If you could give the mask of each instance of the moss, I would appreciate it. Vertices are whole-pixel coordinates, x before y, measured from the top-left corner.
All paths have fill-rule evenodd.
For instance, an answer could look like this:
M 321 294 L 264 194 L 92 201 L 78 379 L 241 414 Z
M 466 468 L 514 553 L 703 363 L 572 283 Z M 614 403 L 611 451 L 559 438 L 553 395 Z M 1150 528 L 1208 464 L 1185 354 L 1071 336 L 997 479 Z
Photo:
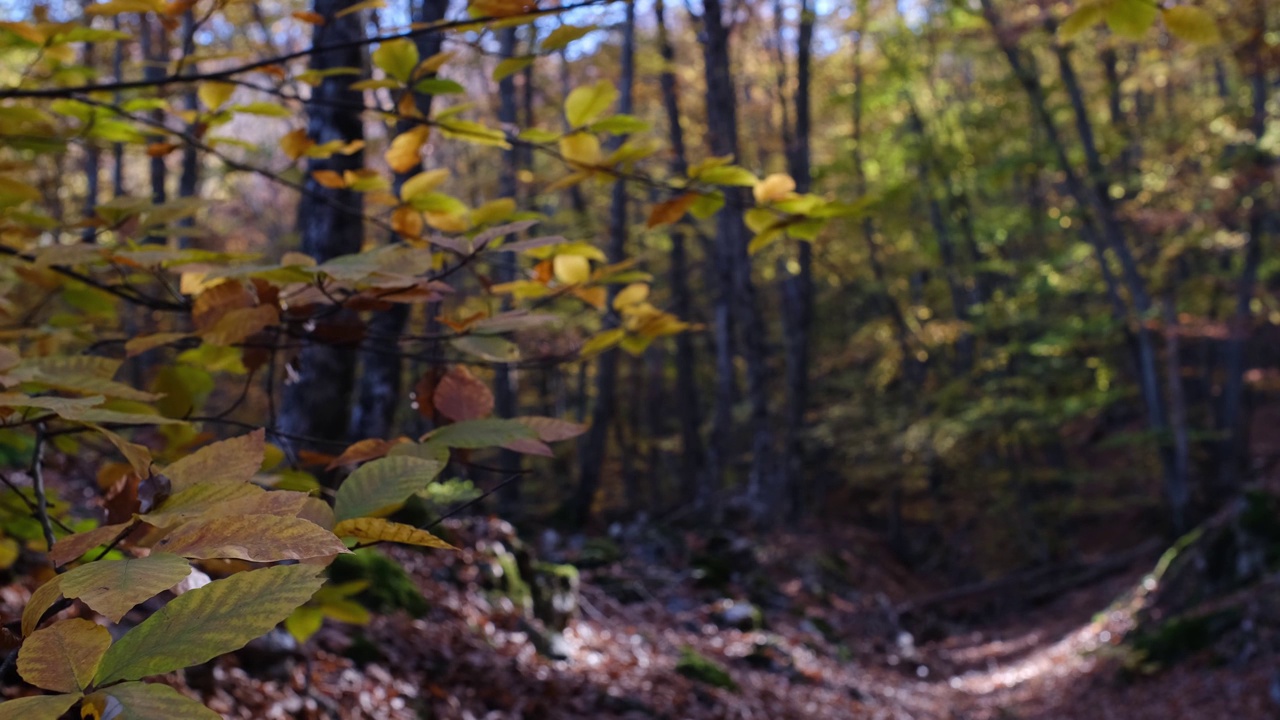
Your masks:
M 686 646 L 681 649 L 681 656 L 676 665 L 676 672 L 697 682 L 728 690 L 737 690 L 737 685 L 724 667 L 718 663 L 697 653 L 693 648 Z
M 527 611 L 532 608 L 532 593 L 529 585 L 522 576 L 517 556 L 510 551 L 503 548 L 495 554 L 495 559 L 502 572 L 502 585 L 503 591 L 518 608 Z
M 588 569 L 605 566 L 616 562 L 622 558 L 622 552 L 618 544 L 609 538 L 599 537 L 586 540 L 577 560 L 576 564 L 578 568 Z
M 1138 635 L 1128 642 L 1135 655 L 1129 663 L 1131 671 L 1150 672 L 1173 664 L 1210 646 L 1225 633 L 1240 622 L 1240 612 L 1235 608 L 1197 616 L 1183 616 L 1170 619 L 1152 630 Z
M 336 583 L 364 580 L 370 585 L 356 597 L 357 601 L 374 612 L 387 613 L 402 610 L 414 617 L 421 617 L 427 611 L 427 602 L 412 579 L 397 562 L 373 549 L 367 548 L 345 555 L 339 555 L 329 567 L 329 576 Z
M 534 616 L 554 630 L 561 631 L 567 627 L 569 621 L 577 611 L 579 586 L 579 570 L 572 565 L 537 562 L 533 564 L 531 583 Z

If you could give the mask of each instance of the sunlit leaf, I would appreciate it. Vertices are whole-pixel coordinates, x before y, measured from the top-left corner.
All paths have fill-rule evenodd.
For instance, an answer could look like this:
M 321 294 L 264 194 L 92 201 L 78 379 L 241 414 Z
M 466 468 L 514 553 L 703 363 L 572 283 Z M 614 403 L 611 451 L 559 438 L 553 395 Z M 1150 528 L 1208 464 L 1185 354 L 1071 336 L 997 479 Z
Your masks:
M 306 602 L 324 582 L 318 575 L 322 568 L 302 564 L 279 566 L 239 573 L 185 593 L 173 600 L 127 633 L 108 650 L 102 661 L 95 680 L 100 685 L 122 680 L 134 680 L 191 666 L 238 649 L 251 640 L 268 632 L 299 606 Z
M 23 679 L 35 686 L 56 692 L 71 693 L 82 691 L 90 685 L 102 657 L 111 643 L 111 637 L 106 628 L 85 619 L 71 618 L 33 632 L 23 643 L 17 659 L 17 668 Z
M 430 130 L 429 126 L 419 125 L 397 135 L 391 143 L 385 154 L 385 159 L 393 171 L 400 173 L 405 173 L 418 166 L 421 161 L 421 149 L 429 137 Z
M 491 77 L 495 81 L 500 81 L 530 66 L 535 60 L 534 56 L 504 58 L 496 65 Z
M 171 687 L 160 683 L 126 682 L 110 686 L 87 697 L 85 702 L 101 708 L 101 720 L 172 720 L 178 718 L 185 720 L 218 720 L 222 717 L 197 701 L 187 697 Z
M 381 514 L 394 510 L 409 497 L 429 485 L 443 467 L 440 463 L 408 457 L 389 456 L 365 464 L 345 479 L 336 494 L 334 506 L 335 517 L 339 521 Z
M 348 552 L 339 540 L 330 532 L 304 519 L 263 514 L 238 514 L 193 520 L 180 525 L 156 544 L 154 549 L 184 557 L 202 559 L 237 559 L 255 562 L 272 562 L 330 556 Z
M 334 529 L 334 534 L 343 537 L 353 537 L 362 542 L 388 542 L 442 549 L 456 549 L 451 545 L 429 532 L 412 526 L 377 518 L 355 518 L 340 522 Z
M 1138 39 L 1143 37 L 1148 32 L 1155 21 L 1159 12 L 1158 4 L 1149 0 L 1107 0 L 1106 9 L 1106 20 L 1112 31 L 1122 36 Z
M 153 553 L 145 557 L 97 561 L 78 566 L 61 576 L 61 592 L 65 597 L 78 599 L 113 622 L 119 622 L 134 606 L 177 584 L 186 578 L 190 571 L 190 564 L 183 558 L 168 553 Z
M 541 47 L 544 52 L 559 50 L 574 41 L 597 29 L 595 25 L 584 26 L 562 25 L 551 32 L 542 40 Z
M 389 76 L 401 82 L 408 83 L 420 59 L 417 45 L 410 39 L 401 38 L 382 42 L 373 52 L 371 56 L 375 66 L 381 69 Z
M 1216 20 L 1209 12 L 1202 8 L 1189 5 L 1177 5 L 1162 10 L 1165 24 L 1173 35 L 1188 42 L 1204 45 L 1218 44 L 1222 39 Z
M 619 93 L 613 84 L 607 80 L 601 80 L 590 85 L 578 87 L 571 91 L 565 101 L 565 116 L 571 127 L 580 128 L 597 120 L 619 97 Z

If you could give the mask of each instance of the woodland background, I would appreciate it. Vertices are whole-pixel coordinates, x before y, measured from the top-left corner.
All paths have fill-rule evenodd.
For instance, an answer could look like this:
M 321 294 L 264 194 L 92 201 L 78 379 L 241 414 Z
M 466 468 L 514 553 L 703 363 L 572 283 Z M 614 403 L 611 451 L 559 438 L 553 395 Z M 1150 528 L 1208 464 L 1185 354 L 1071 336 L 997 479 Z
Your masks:
M 522 0 L 116 0 L 94 3 L 0 1 L 0 401 L 6 488 L 0 521 L 7 697 L 54 689 L 103 717 L 150 717 L 123 688 L 153 675 L 229 717 L 1066 717 L 1098 708 L 1126 717 L 1271 717 L 1280 703 L 1274 586 L 1280 553 L 1276 155 L 1280 152 L 1280 16 L 1268 1 L 722 0 L 545 4 Z M 204 657 L 120 671 L 121 640 L 68 661 L 99 683 L 41 684 L 18 652 L 55 628 L 89 644 L 84 617 L 136 629 L 189 589 L 168 582 L 114 614 L 66 589 L 80 567 L 174 553 L 210 586 L 323 557 L 328 578 L 271 612 L 259 597 L 267 639 L 224 641 Z M 275 525 L 236 544 L 212 494 L 175 510 L 178 492 L 222 475 L 270 491 Z M 304 520 L 325 530 L 303 542 L 280 528 Z M 65 602 L 38 605 L 41 583 L 61 583 Z

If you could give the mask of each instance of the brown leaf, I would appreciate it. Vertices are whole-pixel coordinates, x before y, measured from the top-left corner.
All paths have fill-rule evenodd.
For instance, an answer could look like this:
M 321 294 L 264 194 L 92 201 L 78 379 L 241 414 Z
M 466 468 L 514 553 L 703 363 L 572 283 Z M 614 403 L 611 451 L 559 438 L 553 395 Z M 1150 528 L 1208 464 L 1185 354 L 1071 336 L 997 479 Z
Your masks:
M 27 682 L 44 689 L 62 693 L 81 692 L 90 685 L 103 655 L 111 644 L 111 636 L 107 629 L 91 621 L 79 618 L 73 618 L 61 621 L 31 634 L 24 643 L 17 659 L 17 667 L 20 674 Z
M 686 193 L 655 205 L 652 209 L 648 218 L 647 227 L 652 228 L 679 221 L 688 211 L 691 206 L 699 199 L 698 193 Z
M 415 385 L 413 391 L 412 399 L 416 410 L 423 418 L 430 420 L 434 418 L 435 411 L 433 398 L 435 389 L 441 376 L 441 372 L 438 367 L 433 367 L 424 373 Z
M 246 482 L 252 478 L 261 465 L 265 456 L 265 430 L 259 429 L 248 434 L 208 445 L 168 466 L 163 473 L 171 480 L 173 490 L 177 491 L 199 482 Z
M 309 521 L 299 518 L 260 514 L 248 514 L 236 516 L 217 517 L 189 522 L 178 527 L 155 546 L 156 550 L 192 558 L 221 558 L 238 559 L 256 562 L 273 562 L 334 555 L 349 552 L 334 534 Z
M 464 366 L 454 366 L 449 369 L 434 389 L 433 400 L 434 407 L 444 416 L 457 422 L 480 419 L 489 416 L 494 409 L 495 399 L 487 384 L 476 378 Z
M 56 566 L 64 565 L 78 558 L 94 548 L 111 542 L 133 523 L 125 522 L 117 524 L 101 526 L 92 530 L 79 533 L 57 540 L 49 553 L 50 558 Z

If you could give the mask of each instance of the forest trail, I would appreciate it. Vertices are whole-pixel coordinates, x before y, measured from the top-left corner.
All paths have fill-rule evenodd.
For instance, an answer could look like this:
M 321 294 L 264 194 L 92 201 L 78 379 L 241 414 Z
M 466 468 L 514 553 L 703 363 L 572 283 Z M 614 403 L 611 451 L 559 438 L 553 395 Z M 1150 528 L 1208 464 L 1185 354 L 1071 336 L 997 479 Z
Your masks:
M 550 719 L 789 720 L 1070 720 L 1088 718 L 1187 720 L 1274 718 L 1271 665 L 1262 657 L 1237 666 L 1215 667 L 1209 657 L 1195 657 L 1153 676 L 1124 679 L 1119 641 L 1130 619 L 1124 597 L 1144 580 L 1145 563 L 1067 592 L 1039 607 L 1002 611 L 979 623 L 940 622 L 919 631 L 931 639 L 916 646 L 885 613 L 887 593 L 826 586 L 823 601 L 814 594 L 810 559 L 789 551 L 806 541 L 792 538 L 768 543 L 775 557 L 754 572 L 754 597 L 772 597 L 761 604 L 763 625 L 726 617 L 727 600 L 746 593 L 745 584 L 710 590 L 698 588 L 685 567 L 628 558 L 583 573 L 580 614 L 563 634 L 562 659 L 549 659 L 540 653 L 510 599 L 486 587 L 484 554 L 468 549 L 456 554 L 395 550 L 427 600 L 428 610 L 417 620 L 400 613 L 376 616 L 365 629 L 330 624 L 308 645 L 307 659 L 272 680 L 251 669 L 217 667 L 207 703 L 230 718 L 331 717 L 325 711 L 342 707 L 342 718 Z M 848 569 L 850 577 L 873 578 L 892 594 L 918 591 L 923 585 L 897 568 L 867 565 Z M 693 655 L 724 671 L 720 681 L 691 677 L 679 667 Z

